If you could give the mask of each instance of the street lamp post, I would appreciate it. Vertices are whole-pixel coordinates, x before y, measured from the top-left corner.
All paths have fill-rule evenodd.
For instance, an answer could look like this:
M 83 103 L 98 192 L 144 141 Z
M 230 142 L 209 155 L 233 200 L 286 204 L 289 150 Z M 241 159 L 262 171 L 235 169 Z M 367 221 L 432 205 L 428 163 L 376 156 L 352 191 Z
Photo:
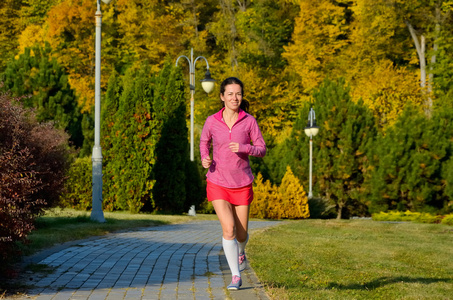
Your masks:
M 193 56 L 193 47 L 191 50 L 191 55 L 190 59 L 184 55 L 179 56 L 176 61 L 176 67 L 180 58 L 184 58 L 188 61 L 189 65 L 190 81 L 190 90 L 191 94 L 190 105 L 190 160 L 194 162 L 194 104 L 195 82 L 195 65 L 198 59 L 204 59 L 206 63 L 207 67 L 207 71 L 206 72 L 205 77 L 201 82 L 203 88 L 206 93 L 210 93 L 214 87 L 215 80 L 211 78 L 211 75 L 209 70 L 209 66 L 208 62 L 206 58 L 202 56 L 198 56 L 194 61 Z
M 100 97 L 101 89 L 100 82 L 101 84 L 101 26 L 102 22 L 101 5 L 100 0 L 97 0 L 97 10 L 95 15 L 96 21 L 96 30 L 95 53 L 95 126 L 94 145 L 92 153 L 92 205 L 91 220 L 104 223 L 105 220 L 102 208 L 102 152 L 100 144 L 100 129 L 101 107 L 101 101 Z M 107 5 L 111 0 L 101 0 Z
M 307 127 L 303 128 L 306 135 L 310 138 L 309 147 L 309 192 L 308 197 L 310 200 L 313 196 L 312 191 L 312 152 L 313 145 L 312 138 L 317 135 L 319 131 L 319 127 L 317 126 L 316 125 L 316 121 L 315 112 L 313 108 L 310 108 Z
M 209 69 L 209 64 L 206 58 L 202 56 L 198 56 L 194 61 L 193 54 L 193 49 L 192 47 L 190 59 L 184 55 L 179 56 L 176 61 L 176 67 L 180 58 L 184 58 L 188 61 L 189 65 L 190 81 L 190 90 L 191 94 L 190 105 L 190 160 L 194 162 L 194 104 L 195 82 L 195 65 L 198 59 L 202 59 L 206 62 L 207 68 L 205 75 L 205 77 L 201 82 L 203 88 L 206 93 L 210 93 L 213 89 L 215 84 L 215 80 L 211 78 L 211 75 Z M 196 206 L 192 205 L 188 213 L 191 216 L 196 216 L 195 207 Z

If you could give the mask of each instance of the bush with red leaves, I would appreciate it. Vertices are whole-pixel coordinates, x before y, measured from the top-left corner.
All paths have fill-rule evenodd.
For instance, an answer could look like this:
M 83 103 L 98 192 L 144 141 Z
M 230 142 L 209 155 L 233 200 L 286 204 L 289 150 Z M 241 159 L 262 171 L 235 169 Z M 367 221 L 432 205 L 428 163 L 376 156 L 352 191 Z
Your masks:
M 36 217 L 43 213 L 43 208 L 56 205 L 63 187 L 66 171 L 69 165 L 70 151 L 68 144 L 68 135 L 62 130 L 57 130 L 50 124 L 40 124 L 35 120 L 33 111 L 24 109 L 20 104 L 20 99 L 11 97 L 7 94 L 0 94 L 0 264 L 0 270 L 5 267 L 6 263 L 17 257 L 15 250 L 16 241 L 25 241 L 28 234 L 34 228 L 33 224 Z

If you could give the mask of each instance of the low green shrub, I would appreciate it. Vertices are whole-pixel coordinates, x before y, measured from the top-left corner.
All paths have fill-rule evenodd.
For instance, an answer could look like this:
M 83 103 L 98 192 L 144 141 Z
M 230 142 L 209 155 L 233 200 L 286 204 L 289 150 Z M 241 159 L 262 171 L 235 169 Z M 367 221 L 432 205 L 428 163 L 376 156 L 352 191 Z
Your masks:
M 422 223 L 441 223 L 446 224 L 442 221 L 445 217 L 437 215 L 433 215 L 428 213 L 424 213 L 407 211 L 401 212 L 403 211 L 390 211 L 384 212 L 376 213 L 372 215 L 372 219 L 376 221 L 404 221 Z
M 61 199 L 61 206 L 68 208 L 71 208 L 79 210 L 90 210 L 92 206 L 92 164 L 91 157 L 84 157 L 82 158 L 77 158 L 71 165 L 67 174 L 67 179 L 65 183 L 65 193 L 62 194 Z

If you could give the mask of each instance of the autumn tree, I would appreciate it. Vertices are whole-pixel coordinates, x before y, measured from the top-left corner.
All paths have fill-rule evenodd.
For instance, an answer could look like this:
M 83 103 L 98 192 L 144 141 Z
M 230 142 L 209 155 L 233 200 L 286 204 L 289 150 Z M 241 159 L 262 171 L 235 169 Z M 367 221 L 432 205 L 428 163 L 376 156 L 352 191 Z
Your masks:
M 299 0 L 300 11 L 299 15 L 296 19 L 295 27 L 292 37 L 292 43 L 284 47 L 283 57 L 288 60 L 289 69 L 298 74 L 305 92 L 308 92 L 321 83 L 327 73 L 331 78 L 340 77 L 343 70 L 338 68 L 337 57 L 340 52 L 350 44 L 349 40 L 351 16 L 349 1 L 339 1 L 325 0 L 319 1 Z
M 19 21 L 20 14 L 20 10 L 23 4 L 23 0 L 5 0 L 0 3 L 0 58 L 1 56 L 0 65 L 0 73 L 5 69 L 7 61 L 13 58 L 17 51 L 16 50 L 18 43 L 16 36 L 19 35 L 22 29 L 21 25 Z
M 402 111 L 409 105 L 420 108 L 424 108 L 424 100 L 420 91 L 416 72 L 412 70 L 395 66 L 389 61 L 383 61 L 375 67 L 371 74 L 368 75 L 363 73 L 361 77 L 356 79 L 355 83 L 356 85 L 352 94 L 355 99 L 362 99 L 365 105 L 371 110 L 378 121 L 379 128 L 384 130 L 395 123 Z

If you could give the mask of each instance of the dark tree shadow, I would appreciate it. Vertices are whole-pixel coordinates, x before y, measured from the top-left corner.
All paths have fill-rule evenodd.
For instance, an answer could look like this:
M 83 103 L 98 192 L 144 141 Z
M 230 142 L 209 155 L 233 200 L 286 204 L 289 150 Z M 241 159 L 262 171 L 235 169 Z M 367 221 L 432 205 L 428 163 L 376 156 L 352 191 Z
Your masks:
M 358 283 L 348 284 L 339 284 L 333 282 L 328 284 L 327 288 L 332 289 L 332 288 L 344 290 L 372 290 L 386 285 L 403 282 L 406 283 L 416 283 L 429 284 L 441 282 L 449 283 L 453 283 L 453 278 L 420 278 L 414 277 L 401 276 L 397 277 L 382 277 L 363 284 Z

